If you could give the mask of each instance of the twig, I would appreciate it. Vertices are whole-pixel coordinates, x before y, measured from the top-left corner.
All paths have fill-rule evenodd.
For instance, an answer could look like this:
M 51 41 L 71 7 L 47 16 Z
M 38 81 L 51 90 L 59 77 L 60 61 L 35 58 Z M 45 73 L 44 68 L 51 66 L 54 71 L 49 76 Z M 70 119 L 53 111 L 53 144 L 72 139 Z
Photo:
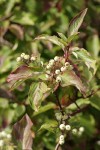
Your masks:
M 58 142 L 55 148 L 55 150 L 58 150 L 60 145 L 59 144 Z
M 63 107 L 62 109 L 62 107 L 59 100 L 58 95 L 56 90 L 55 95 L 56 98 L 60 111 L 64 117 Z
M 67 121 L 72 117 L 79 113 L 83 112 L 89 105 L 88 105 L 84 106 L 84 107 L 79 109 L 75 111 L 70 114 L 68 114 L 66 119 L 63 121 Z

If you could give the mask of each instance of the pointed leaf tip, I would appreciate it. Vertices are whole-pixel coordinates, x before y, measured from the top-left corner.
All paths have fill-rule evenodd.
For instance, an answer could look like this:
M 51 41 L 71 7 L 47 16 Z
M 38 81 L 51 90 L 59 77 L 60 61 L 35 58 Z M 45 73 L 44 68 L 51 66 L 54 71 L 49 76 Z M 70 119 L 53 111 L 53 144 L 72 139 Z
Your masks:
M 87 8 L 83 10 L 77 15 L 77 16 L 72 19 L 69 25 L 68 32 L 68 37 L 69 37 L 77 32 L 80 27 L 87 12 Z

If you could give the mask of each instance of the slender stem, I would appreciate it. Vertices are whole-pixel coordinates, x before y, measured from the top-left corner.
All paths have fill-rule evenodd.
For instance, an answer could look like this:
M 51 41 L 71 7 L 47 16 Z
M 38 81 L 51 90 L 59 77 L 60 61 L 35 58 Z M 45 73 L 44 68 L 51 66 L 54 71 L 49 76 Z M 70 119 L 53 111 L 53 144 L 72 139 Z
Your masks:
M 87 109 L 89 105 L 88 105 L 84 106 L 84 107 L 77 110 L 67 115 L 67 118 L 63 121 L 67 120 L 67 121 L 72 117 L 79 113 L 84 112 L 82 111 L 86 110 L 86 107 Z
M 62 107 L 59 100 L 57 92 L 55 92 L 55 96 L 59 107 L 60 111 L 64 117 L 63 107 L 62 109 Z
M 60 145 L 59 144 L 58 142 L 55 148 L 55 150 L 58 150 Z
M 74 103 L 77 107 L 80 111 L 80 108 L 77 103 L 78 102 L 74 102 Z

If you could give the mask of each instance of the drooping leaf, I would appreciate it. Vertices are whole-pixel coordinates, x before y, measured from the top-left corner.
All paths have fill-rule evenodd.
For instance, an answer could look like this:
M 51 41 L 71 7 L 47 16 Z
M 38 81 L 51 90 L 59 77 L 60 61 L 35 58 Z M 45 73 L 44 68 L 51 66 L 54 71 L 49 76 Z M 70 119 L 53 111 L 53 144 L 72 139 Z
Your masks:
M 15 88 L 21 84 L 21 83 L 27 79 L 32 76 L 32 71 L 30 67 L 24 65 L 22 66 L 21 66 L 14 71 L 8 76 L 7 81 L 10 85 L 11 89 L 11 90 Z
M 46 84 L 44 82 L 40 82 L 36 83 L 37 82 L 33 83 L 32 84 L 30 87 L 29 93 L 28 100 L 29 101 L 32 108 L 36 111 L 38 111 L 39 108 L 41 104 L 42 100 L 43 100 L 48 96 L 50 92 L 50 88 L 48 88 Z
M 9 30 L 15 35 L 16 35 L 17 38 L 21 40 L 23 40 L 24 36 L 24 34 L 23 30 L 21 26 L 15 24 L 11 24 L 9 27 Z
M 78 33 L 78 30 L 80 27 L 86 14 L 87 10 L 87 8 L 85 9 L 78 14 L 75 18 L 73 18 L 69 25 L 68 32 L 68 37 L 75 34 L 77 31 Z
M 45 121 L 47 122 L 45 123 L 40 127 L 39 131 L 45 130 L 49 130 L 47 131 L 51 132 L 55 133 L 55 129 L 56 129 L 58 125 L 57 121 L 53 120 L 47 120 L 49 121 Z
M 61 47 L 63 50 L 65 46 L 64 44 L 61 40 L 61 39 L 56 36 L 51 36 L 45 35 L 41 35 L 37 37 L 33 40 L 46 40 L 52 42 L 52 43 L 57 45 Z
M 28 115 L 26 114 L 22 119 L 13 126 L 13 138 L 15 139 L 13 139 L 16 144 L 20 143 L 22 149 L 28 149 L 32 150 L 32 142 L 33 144 L 32 133 L 31 128 L 33 124 Z
M 84 49 L 83 48 L 74 52 L 76 53 L 76 54 L 79 59 L 80 57 L 81 61 L 83 61 L 85 63 L 88 68 L 88 69 L 92 69 L 94 71 L 92 71 L 94 75 L 96 71 L 96 60 L 92 58 L 90 54 Z
M 81 80 L 76 74 L 73 70 L 67 70 L 66 72 L 61 75 L 60 74 L 61 80 L 61 86 L 64 87 L 71 85 L 75 86 L 78 90 L 79 88 L 79 91 L 83 93 L 85 96 L 85 94 L 87 90 L 87 89 L 84 85 Z

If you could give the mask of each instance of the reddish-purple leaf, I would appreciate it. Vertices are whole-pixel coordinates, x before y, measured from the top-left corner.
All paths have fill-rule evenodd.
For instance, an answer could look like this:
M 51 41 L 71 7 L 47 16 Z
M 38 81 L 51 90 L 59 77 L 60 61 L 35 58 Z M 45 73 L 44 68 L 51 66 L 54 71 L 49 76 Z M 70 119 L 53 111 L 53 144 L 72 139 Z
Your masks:
M 22 149 L 25 150 L 32 150 L 32 147 L 33 141 L 31 128 L 33 124 L 28 115 L 26 114 L 22 119 L 13 126 L 13 130 L 12 135 L 13 133 L 13 139 L 14 139 L 16 144 L 19 143 L 20 143 Z
M 32 71 L 30 67 L 24 65 L 22 66 L 21 66 L 14 71 L 8 76 L 7 81 L 10 85 L 11 87 L 11 89 L 13 89 L 20 85 L 22 82 L 32 76 Z
M 9 29 L 18 39 L 23 40 L 24 36 L 24 32 L 22 27 L 16 24 L 11 24 L 9 27 Z

